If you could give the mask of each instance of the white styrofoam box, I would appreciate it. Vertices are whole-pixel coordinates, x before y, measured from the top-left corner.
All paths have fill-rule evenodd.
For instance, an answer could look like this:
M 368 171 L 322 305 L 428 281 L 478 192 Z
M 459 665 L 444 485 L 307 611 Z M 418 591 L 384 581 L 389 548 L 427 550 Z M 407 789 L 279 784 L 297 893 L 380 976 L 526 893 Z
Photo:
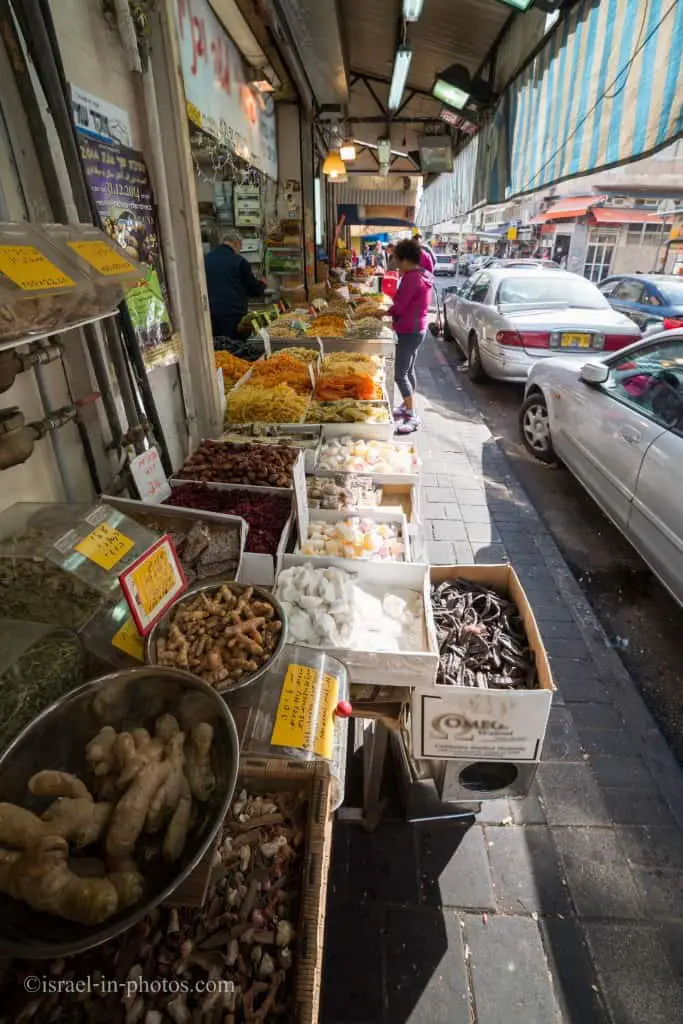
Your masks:
M 336 475 L 345 475 L 345 471 L 340 469 L 330 469 L 319 466 L 319 461 L 325 441 L 331 437 L 347 437 L 363 440 L 380 440 L 390 442 L 398 448 L 410 449 L 420 461 L 414 441 L 404 440 L 394 437 L 395 424 L 392 418 L 390 437 L 378 437 L 367 433 L 367 427 L 386 425 L 360 424 L 334 424 L 329 426 L 339 426 L 345 428 L 335 434 L 327 434 L 323 424 L 323 440 L 319 451 L 314 474 L 319 476 Z M 379 485 L 384 484 L 405 484 L 418 485 L 420 481 L 419 463 L 414 472 L 408 473 L 378 473 L 371 470 L 365 472 L 349 470 L 347 474 L 355 476 L 368 476 Z
M 280 567 L 288 545 L 294 521 L 294 507 L 282 531 L 275 556 L 254 552 L 244 551 L 238 581 L 263 586 L 272 586 Z M 281 496 L 291 494 L 293 502 L 293 491 L 288 489 L 236 484 L 226 484 L 211 482 L 199 482 L 201 484 L 211 489 L 231 491 L 245 491 L 265 494 L 270 493 Z M 181 487 L 190 483 L 194 484 L 198 482 L 171 478 L 169 482 L 172 487 Z M 223 513 L 210 513 L 219 519 L 233 519 L 236 517 Z
M 278 488 L 268 486 L 266 489 L 273 490 L 283 493 L 289 493 L 293 490 L 295 476 L 297 472 L 305 471 L 305 463 L 303 449 L 297 449 L 298 455 L 292 467 L 292 482 L 288 487 Z M 195 477 L 189 476 L 182 476 L 182 466 L 173 477 L 170 482 L 172 486 L 190 483 L 197 483 L 199 484 L 208 482 Z M 234 446 L 234 442 L 228 441 L 224 441 L 220 438 L 216 439 L 202 439 L 201 445 L 207 440 L 218 443 Z M 235 483 L 228 486 L 242 487 L 261 486 L 267 487 L 265 485 L 252 485 Z M 244 444 L 250 444 L 250 439 L 245 436 Z M 296 448 L 295 444 L 290 447 Z M 217 484 L 221 481 L 215 481 Z
M 535 660 L 539 683 L 538 688 L 531 690 L 483 689 L 435 684 L 427 691 L 418 688 L 413 694 L 411 712 L 412 752 L 416 758 L 522 762 L 538 760 L 546 730 L 554 686 L 546 652 L 530 605 L 518 577 L 509 564 L 466 566 L 432 566 L 430 572 L 431 584 L 458 579 L 490 587 L 514 602 L 519 610 Z M 438 651 L 438 645 L 430 601 L 427 626 Z
M 329 523 L 335 523 L 354 517 L 364 518 L 379 523 L 399 524 L 399 535 L 404 545 L 404 555 L 399 561 L 410 562 L 410 544 L 407 520 L 402 511 L 396 511 L 379 508 L 369 508 L 353 512 L 346 510 L 337 510 L 309 509 L 309 521 L 314 520 Z M 343 568 L 350 564 L 354 564 L 359 560 L 331 557 L 334 562 L 343 563 Z M 301 554 L 301 549 L 297 548 L 296 553 Z M 306 557 L 317 557 L 315 556 L 302 556 Z
M 433 633 L 424 621 L 424 649 L 413 651 L 393 651 L 359 650 L 343 647 L 325 648 L 326 652 L 342 661 L 346 666 L 351 683 L 373 686 L 379 685 L 408 687 L 417 686 L 430 687 L 434 684 L 438 667 L 438 651 Z M 429 567 L 423 564 L 377 561 L 346 560 L 287 553 L 282 560 L 282 569 L 304 564 L 320 568 L 333 566 L 344 569 L 362 585 L 366 583 L 390 590 L 394 588 L 413 591 L 421 595 L 426 615 L 429 607 Z
M 396 426 L 392 417 L 388 423 L 327 423 L 321 424 L 323 440 L 343 436 L 350 436 L 386 441 L 392 440 Z
M 322 338 L 323 355 L 333 352 L 340 352 L 347 351 L 355 353 L 364 353 L 370 355 L 384 356 L 391 359 L 395 358 L 396 340 L 382 339 L 356 339 L 343 338 Z

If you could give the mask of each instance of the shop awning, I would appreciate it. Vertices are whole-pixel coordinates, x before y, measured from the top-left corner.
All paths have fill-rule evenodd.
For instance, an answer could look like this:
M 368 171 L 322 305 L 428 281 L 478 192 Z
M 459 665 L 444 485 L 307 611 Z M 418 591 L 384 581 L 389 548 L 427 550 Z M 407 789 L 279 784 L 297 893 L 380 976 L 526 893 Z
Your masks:
M 601 207 L 591 210 L 592 216 L 597 224 L 668 224 L 672 222 L 670 217 L 659 215 L 655 213 L 642 210 L 619 208 L 608 208 Z
M 560 200 L 548 210 L 534 218 L 530 223 L 534 224 L 543 224 L 551 221 L 573 219 L 584 216 L 599 203 L 604 201 L 606 197 L 601 195 L 599 196 L 591 196 L 573 197 Z

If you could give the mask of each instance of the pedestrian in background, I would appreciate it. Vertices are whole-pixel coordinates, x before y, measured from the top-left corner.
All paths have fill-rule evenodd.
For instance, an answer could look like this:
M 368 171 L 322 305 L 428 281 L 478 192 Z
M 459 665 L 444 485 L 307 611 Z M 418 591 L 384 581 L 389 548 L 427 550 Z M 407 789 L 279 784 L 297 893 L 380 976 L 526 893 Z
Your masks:
M 420 248 L 420 267 L 433 274 L 436 263 L 435 257 L 431 247 L 425 242 L 422 233 L 417 230 L 414 234 L 414 239 L 418 244 Z
M 433 283 L 433 273 L 420 265 L 421 259 L 421 249 L 416 239 L 406 239 L 396 245 L 395 254 L 401 278 L 395 300 L 389 312 L 392 317 L 394 329 L 398 337 L 395 361 L 395 380 L 402 397 L 402 403 L 393 411 L 397 424 L 396 432 L 400 434 L 415 432 L 420 423 L 415 403 L 417 385 L 416 370 L 416 358 L 426 330 Z

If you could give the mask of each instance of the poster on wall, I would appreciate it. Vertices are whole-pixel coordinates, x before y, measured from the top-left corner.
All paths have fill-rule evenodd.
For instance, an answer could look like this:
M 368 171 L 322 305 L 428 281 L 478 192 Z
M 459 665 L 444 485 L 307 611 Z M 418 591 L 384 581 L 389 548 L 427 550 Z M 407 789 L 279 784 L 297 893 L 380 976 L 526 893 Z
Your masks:
M 132 141 L 130 120 L 127 111 L 71 84 L 70 88 L 72 109 L 75 123 L 80 132 L 98 141 L 113 142 L 129 147 Z
M 180 338 L 174 331 L 167 306 L 159 241 L 159 231 L 155 213 L 151 185 L 143 153 L 120 145 L 97 140 L 79 132 L 79 140 L 89 186 L 107 233 L 133 257 L 147 267 L 145 279 L 127 293 L 127 305 L 141 348 L 145 364 L 148 369 L 177 362 L 180 354 Z
M 206 0 L 177 0 L 175 7 L 181 63 L 188 115 L 191 121 L 204 131 L 223 142 L 239 156 L 272 179 L 277 181 L 276 121 L 273 101 L 269 95 L 256 92 L 248 84 L 241 54 Z

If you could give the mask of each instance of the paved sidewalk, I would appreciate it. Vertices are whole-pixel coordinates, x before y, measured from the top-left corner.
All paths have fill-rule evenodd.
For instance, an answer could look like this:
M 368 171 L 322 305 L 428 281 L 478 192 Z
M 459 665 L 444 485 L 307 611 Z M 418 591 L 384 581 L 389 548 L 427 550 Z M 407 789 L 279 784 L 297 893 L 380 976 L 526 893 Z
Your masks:
M 536 613 L 558 687 L 536 783 L 526 801 L 489 801 L 471 827 L 449 823 L 413 826 L 389 819 L 370 836 L 355 826 L 337 824 L 329 893 L 321 1024 L 668 1024 L 683 1019 L 683 775 L 550 536 L 516 480 L 508 462 L 462 388 L 441 342 L 426 341 L 418 373 L 425 404 L 421 442 L 431 563 L 510 561 L 518 571 Z

